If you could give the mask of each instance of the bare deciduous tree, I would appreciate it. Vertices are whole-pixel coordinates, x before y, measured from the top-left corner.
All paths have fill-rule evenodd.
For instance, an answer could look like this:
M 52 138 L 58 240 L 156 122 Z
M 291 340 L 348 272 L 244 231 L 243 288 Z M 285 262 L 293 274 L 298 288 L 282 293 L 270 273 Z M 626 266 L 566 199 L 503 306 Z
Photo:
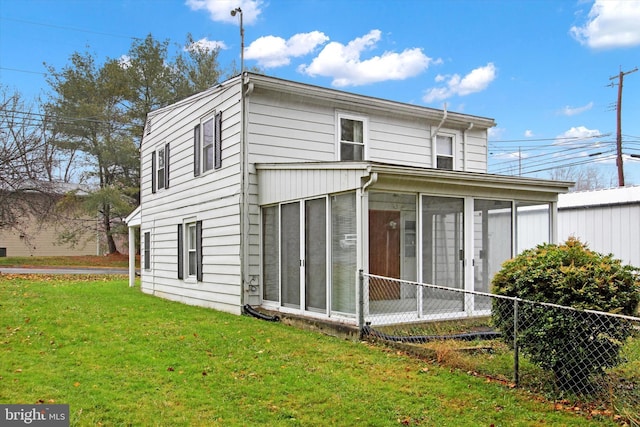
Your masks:
M 572 181 L 576 183 L 570 191 L 586 191 L 607 188 L 613 186 L 613 176 L 607 177 L 603 171 L 594 166 L 584 166 L 580 167 L 572 167 L 558 168 L 551 171 L 550 178 L 554 180 L 565 181 Z
M 35 215 L 44 218 L 51 212 L 55 202 L 53 195 L 55 189 L 54 174 L 60 164 L 59 151 L 47 141 L 45 128 L 46 124 L 43 116 L 35 112 L 33 107 L 23 100 L 19 92 L 10 92 L 6 87 L 0 87 L 0 230 L 13 230 L 22 231 L 28 218 Z M 41 196 L 34 198 L 35 193 Z

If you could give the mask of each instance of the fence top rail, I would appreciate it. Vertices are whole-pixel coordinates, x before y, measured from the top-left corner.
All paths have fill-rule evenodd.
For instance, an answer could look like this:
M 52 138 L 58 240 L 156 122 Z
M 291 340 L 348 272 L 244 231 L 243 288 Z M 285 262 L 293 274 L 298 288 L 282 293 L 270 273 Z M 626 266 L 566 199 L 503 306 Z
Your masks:
M 493 298 L 508 300 L 520 303 L 534 304 L 549 307 L 587 313 L 607 316 L 640 323 L 640 318 L 632 316 L 594 310 L 588 309 L 582 309 L 545 302 L 533 301 L 515 297 L 495 294 L 477 291 L 456 288 L 407 280 L 393 278 L 382 276 L 361 272 L 364 277 L 398 282 L 404 284 L 426 288 L 443 290 L 447 291 Z

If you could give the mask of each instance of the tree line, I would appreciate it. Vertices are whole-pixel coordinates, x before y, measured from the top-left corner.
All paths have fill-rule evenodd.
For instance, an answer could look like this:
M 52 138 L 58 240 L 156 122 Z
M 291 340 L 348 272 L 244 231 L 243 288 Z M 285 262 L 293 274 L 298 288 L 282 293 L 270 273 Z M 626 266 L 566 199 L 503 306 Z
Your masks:
M 99 229 L 104 236 L 107 253 L 117 253 L 115 234 L 126 232 L 122 220 L 139 204 L 140 146 L 147 113 L 209 88 L 236 73 L 235 63 L 223 70 L 218 60 L 218 49 L 209 49 L 195 42 L 189 33 L 184 45 L 172 53 L 170 42 L 157 40 L 151 35 L 133 41 L 126 55 L 118 58 L 107 58 L 102 61 L 90 52 L 74 52 L 61 70 L 46 64 L 49 93 L 44 98 L 29 102 L 18 92 L 0 86 L 0 231 L 10 230 L 23 232 L 30 217 L 69 225 L 59 237 L 62 243 L 77 244 L 83 233 L 82 221 L 69 221 L 69 212 L 74 211 L 77 216 L 98 217 Z M 96 228 L 94 220 L 86 222 L 86 227 Z

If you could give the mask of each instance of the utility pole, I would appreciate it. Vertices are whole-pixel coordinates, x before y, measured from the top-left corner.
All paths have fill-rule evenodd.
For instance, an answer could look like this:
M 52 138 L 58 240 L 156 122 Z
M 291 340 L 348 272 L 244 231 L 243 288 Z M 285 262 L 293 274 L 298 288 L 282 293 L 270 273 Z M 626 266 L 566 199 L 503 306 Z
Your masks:
M 610 80 L 618 79 L 618 93 L 616 111 L 617 109 L 617 136 L 616 141 L 617 153 L 616 162 L 618 173 L 618 180 L 619 186 L 624 186 L 623 158 L 622 155 L 622 139 L 621 122 L 622 100 L 623 80 L 625 75 L 638 71 L 637 67 L 632 70 L 626 72 L 620 71 L 618 75 L 610 77 Z M 611 86 L 616 85 L 612 81 Z
M 244 38 L 243 15 L 242 8 L 238 7 L 230 11 L 231 16 L 235 17 L 237 13 L 238 14 L 239 14 L 240 25 L 241 47 L 241 76 L 244 72 Z

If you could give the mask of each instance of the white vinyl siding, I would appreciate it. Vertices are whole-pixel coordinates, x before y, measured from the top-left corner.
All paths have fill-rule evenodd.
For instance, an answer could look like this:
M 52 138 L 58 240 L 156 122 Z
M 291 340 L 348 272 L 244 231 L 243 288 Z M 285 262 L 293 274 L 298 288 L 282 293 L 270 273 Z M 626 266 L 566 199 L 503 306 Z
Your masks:
M 466 133 L 466 158 L 460 157 L 465 161 L 466 171 L 474 172 L 487 173 L 487 168 L 488 155 L 487 146 L 487 131 L 484 129 L 479 130 L 473 129 Z M 459 167 L 458 170 L 462 170 Z
M 153 276 L 143 274 L 141 281 L 143 291 L 190 304 L 199 305 L 239 314 L 241 309 L 240 248 L 240 177 L 238 173 L 240 161 L 240 85 L 231 84 L 226 87 L 212 89 L 150 114 L 154 124 L 153 132 L 144 138 L 141 149 L 142 165 L 141 199 L 144 210 L 141 227 L 150 231 L 153 243 L 152 266 Z M 212 111 L 212 105 L 218 112 L 223 112 L 221 124 L 222 144 L 221 148 L 222 168 L 194 179 L 194 128 L 207 113 Z M 207 282 L 178 280 L 177 225 L 192 217 L 203 223 L 202 238 L 203 274 Z M 171 186 L 161 193 L 151 194 L 151 150 L 164 141 L 171 142 Z
M 248 121 L 249 163 L 312 162 L 324 162 L 339 161 L 339 117 L 359 119 L 366 119 L 364 159 L 371 161 L 418 167 L 432 167 L 431 133 L 439 123 L 416 116 L 403 115 L 390 112 L 382 113 L 376 110 L 349 109 L 344 103 L 320 103 L 315 99 L 279 93 L 275 98 L 263 90 L 256 89 L 248 99 Z M 487 172 L 486 129 L 475 128 L 467 132 L 467 170 L 477 172 Z M 463 159 L 462 130 L 442 127 L 439 132 L 454 137 L 454 156 L 458 159 Z M 463 161 L 456 161 L 456 170 L 462 170 Z

